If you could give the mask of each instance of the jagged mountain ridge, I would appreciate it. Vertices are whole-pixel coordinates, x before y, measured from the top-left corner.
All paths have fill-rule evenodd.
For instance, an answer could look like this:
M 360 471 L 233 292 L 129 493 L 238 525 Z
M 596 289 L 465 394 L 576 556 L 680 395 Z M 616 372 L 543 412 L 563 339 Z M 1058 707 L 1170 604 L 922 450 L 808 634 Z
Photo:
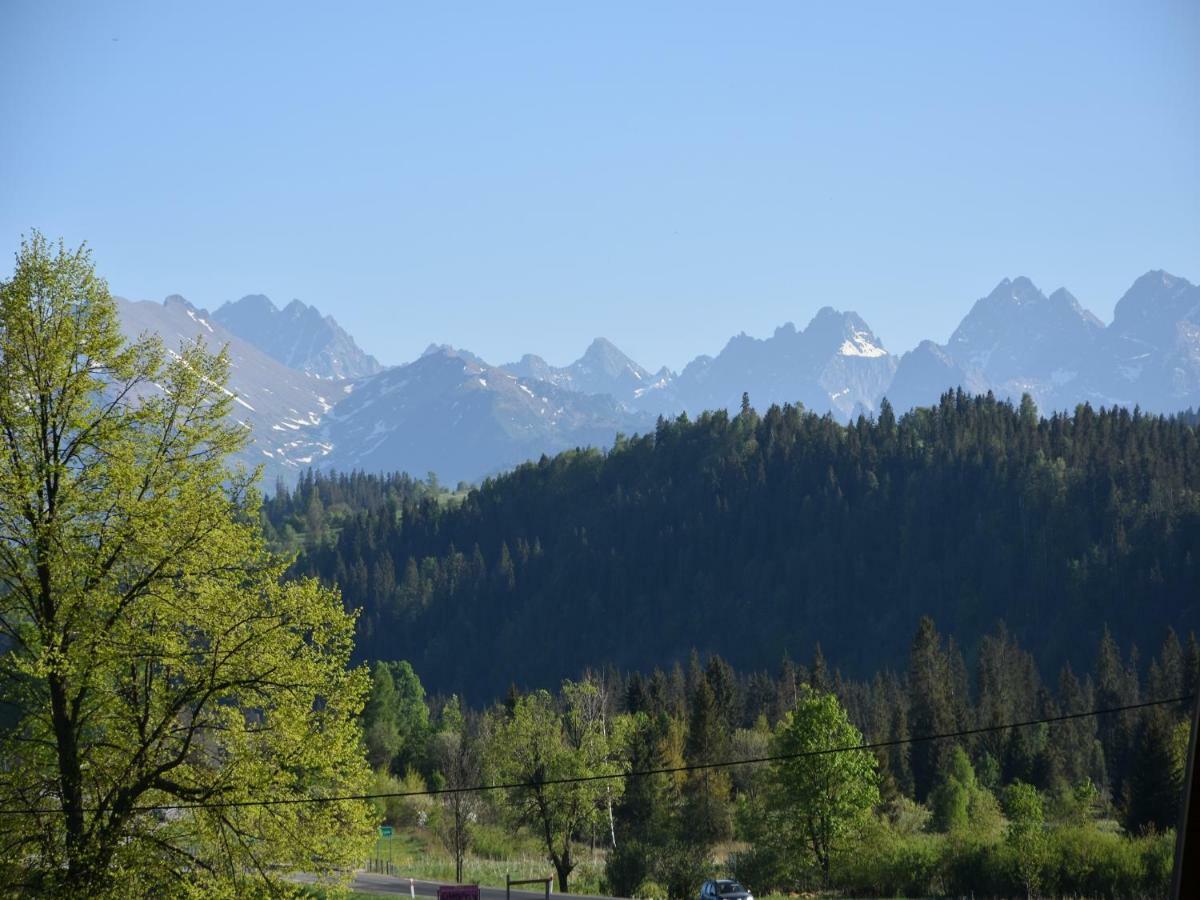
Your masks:
M 227 347 L 231 364 L 228 388 L 236 397 L 235 415 L 251 428 L 254 442 L 238 460 L 252 466 L 263 465 L 268 484 L 276 478 L 291 479 L 301 469 L 318 463 L 329 450 L 314 430 L 336 401 L 353 387 L 351 382 L 325 380 L 283 365 L 251 343 L 233 334 L 205 310 L 196 307 L 179 295 L 171 295 L 161 303 L 115 298 L 123 332 L 132 339 L 145 332 L 159 335 L 168 351 L 177 351 L 181 343 L 201 338 L 212 353 Z
M 638 408 L 648 391 L 663 390 L 676 376 L 665 366 L 655 373 L 651 373 L 627 356 L 606 338 L 598 337 L 589 346 L 581 358 L 566 367 L 553 367 L 538 355 L 526 354 L 518 361 L 501 367 L 519 377 L 541 380 L 570 391 L 592 394 L 606 394 L 631 408 Z
M 568 390 L 541 379 L 520 377 L 504 369 L 488 365 L 473 355 L 442 347 L 425 352 L 417 361 L 388 370 L 370 379 L 335 407 L 322 428 L 322 439 L 335 448 L 323 463 L 342 470 L 386 471 L 401 468 L 418 475 L 433 471 L 444 481 L 477 480 L 535 457 L 579 446 L 607 446 L 617 432 L 645 431 L 654 424 L 651 417 L 629 411 L 607 394 L 586 394 Z
M 1072 409 L 1078 403 L 1134 406 L 1166 414 L 1200 405 L 1200 289 L 1181 278 L 1156 270 L 1139 278 L 1117 304 L 1112 324 L 1106 326 L 1063 288 L 1046 295 L 1027 278 L 1005 279 L 975 303 L 944 346 L 928 340 L 899 357 L 889 352 L 860 315 L 823 307 L 803 330 L 786 323 L 766 339 L 735 335 L 716 356 L 698 356 L 677 375 L 666 368 L 652 374 L 604 338 L 596 338 L 577 362 L 558 368 L 531 354 L 498 368 L 466 350 L 432 344 L 416 362 L 351 379 L 311 373 L 313 360 L 356 345 L 348 335 L 311 353 L 292 343 L 291 366 L 279 361 L 283 341 L 268 340 L 240 319 L 243 336 L 177 296 L 161 304 L 121 302 L 126 331 L 156 330 L 171 344 L 200 334 L 214 349 L 228 342 L 233 363 L 231 384 L 257 442 L 247 461 L 266 463 L 269 475 L 289 476 L 307 465 L 384 471 L 435 472 L 446 481 L 478 479 L 530 458 L 574 446 L 611 444 L 614 435 L 650 429 L 655 416 L 738 408 L 744 392 L 758 408 L 789 401 L 842 420 L 876 412 L 885 396 L 898 412 L 933 402 L 954 387 L 1015 400 L 1028 392 L 1043 411 Z M 270 301 L 253 295 L 223 308 L 228 321 L 234 310 L 264 310 Z M 324 371 L 356 370 L 351 352 Z M 296 315 L 332 323 L 309 306 Z
M 227 347 L 231 365 L 228 388 L 236 398 L 235 415 L 252 430 L 253 443 L 236 461 L 264 467 L 267 487 L 277 479 L 292 481 L 299 471 L 310 466 L 348 470 L 434 472 L 445 481 L 476 480 L 537 456 L 579 446 L 605 446 L 620 432 L 642 432 L 653 426 L 653 417 L 626 408 L 609 396 L 577 393 L 537 379 L 525 379 L 490 365 L 472 354 L 445 346 L 431 346 L 419 360 L 357 379 L 322 377 L 285 365 L 260 346 L 233 333 L 207 311 L 174 294 L 161 303 L 116 299 L 124 333 L 132 338 L 146 332 L 159 334 L 169 352 L 199 336 L 213 353 Z
M 212 318 L 223 325 L 231 332 L 287 366 L 322 378 L 337 379 L 364 377 L 378 373 L 384 368 L 375 358 L 361 349 L 350 335 L 329 315 L 323 315 L 315 308 L 295 299 L 281 310 L 265 295 L 247 295 L 238 300 L 225 303 L 212 314 Z
M 1176 412 L 1200 403 L 1200 288 L 1160 270 L 1139 277 L 1116 305 L 1113 322 L 1106 326 L 1062 287 L 1046 297 L 1028 278 L 1003 279 L 989 295 L 978 300 L 944 346 L 925 342 L 902 357 L 887 396 L 898 410 L 931 403 L 948 388 L 961 386 L 974 392 L 989 390 L 1002 398 L 1017 399 L 1027 392 L 1043 411 L 1068 410 L 1085 401 L 1095 406 L 1135 406 L 1162 414 Z
M 791 322 L 777 328 L 771 338 L 757 339 L 743 333 L 731 339 L 716 357 L 701 356 L 689 363 L 678 378 L 641 398 L 645 407 L 668 413 L 686 412 L 693 415 L 706 409 L 737 409 L 745 392 L 755 404 L 764 407 L 773 403 L 798 402 L 818 412 L 830 412 L 844 420 L 860 412 L 873 413 L 895 370 L 896 360 L 858 314 L 823 307 L 805 328 L 798 331 Z

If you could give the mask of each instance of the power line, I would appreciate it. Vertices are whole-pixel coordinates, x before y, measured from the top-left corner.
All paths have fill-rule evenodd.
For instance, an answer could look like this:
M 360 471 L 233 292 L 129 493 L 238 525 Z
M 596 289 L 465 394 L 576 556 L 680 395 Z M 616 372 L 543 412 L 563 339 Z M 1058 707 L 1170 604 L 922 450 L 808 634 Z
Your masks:
M 1194 695 L 1183 696 L 989 726 L 982 726 L 935 734 L 781 754 L 709 763 L 688 764 L 627 772 L 617 772 L 530 781 L 406 791 L 317 797 L 297 797 L 141 805 L 130 807 L 132 812 L 204 809 L 223 809 L 245 807 L 329 803 L 448 795 L 542 787 L 736 767 L 851 752 L 871 751 L 904 745 L 954 739 L 1010 729 L 1050 724 L 1191 701 Z M 0 808 L 0 815 L 52 815 L 62 811 L 55 808 L 28 809 Z M 85 813 L 98 811 L 96 807 L 85 807 L 80 810 Z

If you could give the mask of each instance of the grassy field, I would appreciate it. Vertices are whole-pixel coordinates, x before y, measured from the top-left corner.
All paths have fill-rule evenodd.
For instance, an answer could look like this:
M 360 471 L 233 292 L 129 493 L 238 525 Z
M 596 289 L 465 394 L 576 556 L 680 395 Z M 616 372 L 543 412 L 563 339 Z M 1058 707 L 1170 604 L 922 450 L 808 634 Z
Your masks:
M 553 876 L 553 869 L 539 843 L 525 831 L 513 833 L 497 827 L 480 826 L 476 829 L 475 846 L 464 861 L 463 880 L 468 883 L 503 887 L 507 876 L 517 879 Z M 397 830 L 392 837 L 377 839 L 373 858 L 390 862 L 401 876 L 440 881 L 453 881 L 455 873 L 454 859 L 434 836 L 421 828 Z M 579 862 L 572 874 L 570 884 L 573 893 L 595 893 L 599 890 L 604 868 L 605 854 L 598 849 L 593 859 L 590 848 L 578 844 L 576 852 Z

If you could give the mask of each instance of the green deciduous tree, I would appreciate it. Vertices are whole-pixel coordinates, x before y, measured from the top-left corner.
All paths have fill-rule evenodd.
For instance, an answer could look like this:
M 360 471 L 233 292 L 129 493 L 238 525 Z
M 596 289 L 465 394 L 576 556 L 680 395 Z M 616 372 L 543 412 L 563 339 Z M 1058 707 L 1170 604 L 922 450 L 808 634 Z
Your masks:
M 411 665 L 406 661 L 376 662 L 372 671 L 372 688 L 363 716 L 369 759 L 374 767 L 389 769 L 398 775 L 423 763 L 430 732 L 428 708 L 425 702 L 425 690 Z
M 1005 813 L 1009 821 L 1006 837 L 1006 843 L 1012 855 L 1013 864 L 1028 898 L 1034 896 L 1041 885 L 1042 871 L 1050 844 L 1045 827 L 1045 818 L 1042 798 L 1035 787 L 1021 782 L 1015 782 L 1006 788 L 1003 800 Z
M 464 857 L 472 842 L 472 824 L 480 805 L 478 793 L 463 789 L 478 785 L 481 771 L 480 749 L 475 735 L 467 732 L 455 696 L 442 718 L 449 727 L 436 733 L 431 740 L 431 755 L 442 785 L 450 791 L 442 795 L 441 813 L 435 824 L 435 830 L 443 844 L 455 859 L 456 881 L 462 883 Z
M 209 356 L 198 341 L 169 356 L 153 339 L 127 343 L 119 331 L 115 307 L 86 250 L 55 248 L 36 233 L 20 248 L 13 277 L 0 285 L 0 692 L 17 712 L 0 737 L 0 808 L 29 812 L 0 816 L 0 882 L 39 894 L 146 896 L 157 893 L 223 896 L 287 890 L 280 873 L 301 868 L 329 875 L 362 859 L 371 827 L 369 807 L 359 802 L 242 804 L 258 800 L 295 801 L 360 792 L 367 778 L 357 719 L 367 692 L 365 672 L 348 670 L 353 622 L 334 593 L 307 579 L 280 583 L 285 563 L 264 551 L 252 475 L 228 469 L 224 460 L 247 441 L 245 428 L 232 419 L 225 355 Z
M 619 772 L 618 768 L 610 759 L 609 747 L 601 729 L 595 723 L 578 732 L 584 717 L 579 709 L 560 710 L 548 692 L 541 691 L 513 699 L 511 711 L 492 718 L 486 760 L 491 777 L 498 782 L 519 785 L 508 792 L 509 811 L 515 822 L 529 826 L 543 841 L 548 857 L 556 872 L 560 892 L 568 892 L 569 878 L 577 862 L 573 854 L 572 841 L 598 817 L 610 798 L 619 799 L 621 779 L 553 783 L 565 779 Z
M 828 882 L 832 855 L 846 847 L 865 817 L 879 801 L 877 761 L 870 751 L 827 752 L 833 749 L 861 745 L 862 736 L 833 695 L 815 693 L 805 687 L 794 710 L 779 723 L 772 746 L 772 755 L 793 757 L 772 764 L 757 836 L 768 852 L 776 847 L 779 856 L 819 872 L 823 882 Z M 797 880 L 803 869 L 784 874 Z
M 974 771 L 969 759 L 961 747 L 955 747 L 948 761 L 948 767 L 942 774 L 939 782 L 930 794 L 929 803 L 932 812 L 931 827 L 938 832 L 960 831 L 967 827 L 972 793 L 978 789 Z

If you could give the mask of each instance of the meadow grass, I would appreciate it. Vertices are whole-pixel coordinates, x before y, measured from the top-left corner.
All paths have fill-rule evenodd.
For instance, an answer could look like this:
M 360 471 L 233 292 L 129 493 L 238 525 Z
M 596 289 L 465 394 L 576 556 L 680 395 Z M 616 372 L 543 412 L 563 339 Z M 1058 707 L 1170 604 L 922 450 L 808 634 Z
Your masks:
M 507 877 L 523 879 L 553 876 L 554 870 L 537 840 L 523 830 L 513 832 L 497 827 L 480 826 L 476 833 L 476 845 L 464 860 L 463 882 L 503 887 Z M 378 838 L 374 852 L 375 858 L 391 862 L 396 873 L 402 876 L 437 881 L 453 881 L 455 873 L 454 858 L 431 833 L 419 828 L 398 830 L 389 838 Z M 594 856 L 587 845 L 575 845 L 575 855 L 579 862 L 570 876 L 571 893 L 597 893 L 600 889 L 606 855 L 598 849 Z M 551 889 L 557 893 L 557 884 Z

